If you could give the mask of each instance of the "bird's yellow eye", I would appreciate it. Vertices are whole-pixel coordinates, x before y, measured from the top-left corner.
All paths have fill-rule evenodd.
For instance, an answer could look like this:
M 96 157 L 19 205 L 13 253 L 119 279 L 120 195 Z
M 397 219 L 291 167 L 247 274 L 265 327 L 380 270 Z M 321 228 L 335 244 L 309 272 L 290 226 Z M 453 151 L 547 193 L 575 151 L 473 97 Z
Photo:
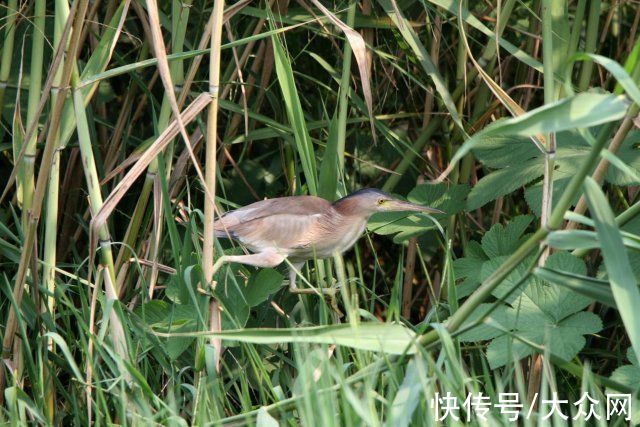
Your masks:
M 382 205 L 385 201 L 384 199 L 380 199 L 376 202 L 380 205 Z

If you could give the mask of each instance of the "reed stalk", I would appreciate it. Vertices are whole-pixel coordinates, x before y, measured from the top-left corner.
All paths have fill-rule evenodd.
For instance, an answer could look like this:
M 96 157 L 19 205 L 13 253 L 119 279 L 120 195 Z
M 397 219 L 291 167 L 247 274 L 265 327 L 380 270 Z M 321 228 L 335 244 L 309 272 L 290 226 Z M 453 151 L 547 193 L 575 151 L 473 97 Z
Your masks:
M 212 99 L 208 110 L 207 123 L 205 163 L 206 167 L 205 187 L 215 194 L 216 184 L 216 163 L 218 115 L 220 86 L 221 48 L 223 26 L 224 0 L 215 0 L 213 11 L 213 27 L 211 37 L 211 49 L 209 69 L 209 92 Z M 215 289 L 215 284 L 213 275 L 215 238 L 214 226 L 215 216 L 215 201 L 205 198 L 204 214 L 205 214 L 202 262 L 205 284 Z M 212 297 L 209 304 L 209 328 L 211 332 L 221 331 L 221 315 L 218 302 Z M 222 341 L 218 338 L 211 338 L 210 343 L 214 349 L 216 370 L 220 371 L 220 360 L 222 352 Z
M 2 23 L 2 27 L 4 27 L 4 37 L 2 49 L 2 55 L 0 59 L 0 106 L 4 106 L 4 102 L 9 79 L 11 72 L 11 68 L 14 52 L 14 46 L 16 30 L 17 19 L 19 15 L 18 10 L 18 4 L 17 0 L 8 0 L 5 8 L 6 12 L 6 16 Z M 13 147 L 15 154 L 20 151 L 20 147 Z M 0 125 L 0 138 L 4 133 L 4 129 Z

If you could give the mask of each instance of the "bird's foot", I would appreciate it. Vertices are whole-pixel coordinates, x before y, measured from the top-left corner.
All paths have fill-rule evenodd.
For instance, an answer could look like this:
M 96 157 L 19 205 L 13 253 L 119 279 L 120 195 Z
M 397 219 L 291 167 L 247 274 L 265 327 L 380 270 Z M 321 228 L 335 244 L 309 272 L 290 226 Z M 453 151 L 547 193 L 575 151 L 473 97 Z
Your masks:
M 205 287 L 198 286 L 197 288 L 197 292 L 203 295 L 211 297 L 214 297 L 213 290 L 216 284 L 215 280 L 212 284 Z
M 295 287 L 290 287 L 289 290 L 291 294 L 306 295 L 311 294 L 321 296 L 326 296 L 329 304 L 332 309 L 337 315 L 341 319 L 344 315 L 338 306 L 337 301 L 336 295 L 338 291 L 337 287 L 325 288 L 306 288 L 302 289 Z
M 333 298 L 337 294 L 337 289 L 333 288 L 303 288 L 303 289 L 295 287 L 296 288 L 289 288 L 289 292 L 295 294 L 304 294 L 302 295 L 312 294 L 320 296 L 323 295 Z

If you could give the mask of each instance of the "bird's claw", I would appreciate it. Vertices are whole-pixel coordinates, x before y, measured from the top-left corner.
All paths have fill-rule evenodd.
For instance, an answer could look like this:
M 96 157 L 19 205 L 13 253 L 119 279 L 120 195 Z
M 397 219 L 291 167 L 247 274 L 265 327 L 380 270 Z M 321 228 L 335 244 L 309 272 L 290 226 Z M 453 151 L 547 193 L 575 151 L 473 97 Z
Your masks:
M 216 284 L 215 280 L 212 284 L 205 287 L 198 286 L 196 291 L 202 295 L 203 295 L 211 297 L 214 297 L 213 290 Z
M 330 288 L 306 288 L 302 289 L 298 288 L 290 288 L 289 290 L 291 294 L 306 295 L 311 294 L 319 296 L 327 297 L 330 306 L 340 319 L 344 316 L 344 315 L 338 306 L 336 296 L 338 291 L 337 287 L 332 287 Z

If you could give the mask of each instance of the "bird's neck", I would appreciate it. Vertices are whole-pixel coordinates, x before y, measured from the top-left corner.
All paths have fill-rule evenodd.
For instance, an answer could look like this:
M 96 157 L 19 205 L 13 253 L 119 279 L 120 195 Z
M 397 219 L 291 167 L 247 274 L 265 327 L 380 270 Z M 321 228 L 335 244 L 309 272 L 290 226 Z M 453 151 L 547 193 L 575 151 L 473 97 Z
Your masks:
M 332 206 L 336 212 L 342 216 L 347 217 L 360 217 L 366 221 L 373 214 L 364 209 L 359 205 L 358 200 L 349 197 L 345 197 L 334 202 Z

